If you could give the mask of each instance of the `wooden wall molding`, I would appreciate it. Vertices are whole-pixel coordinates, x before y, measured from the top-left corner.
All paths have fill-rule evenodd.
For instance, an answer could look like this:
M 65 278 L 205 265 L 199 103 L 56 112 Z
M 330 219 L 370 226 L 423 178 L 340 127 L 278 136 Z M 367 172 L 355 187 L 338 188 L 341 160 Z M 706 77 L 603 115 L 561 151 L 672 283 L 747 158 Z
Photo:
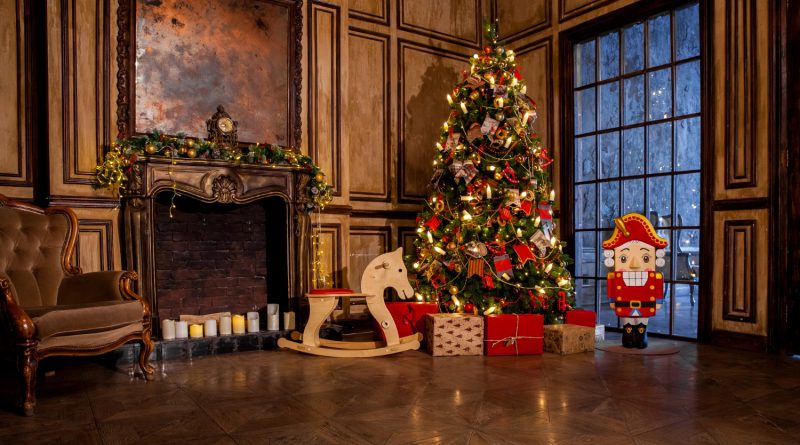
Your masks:
M 722 317 L 727 320 L 750 323 L 756 323 L 756 286 L 757 274 L 755 265 L 757 260 L 756 251 L 756 221 L 751 219 L 745 220 L 725 220 L 724 225 L 724 244 L 723 249 L 724 267 L 723 272 L 724 278 Z
M 78 238 L 75 255 L 77 266 L 82 268 L 84 272 L 116 270 L 113 251 L 114 237 L 113 222 L 109 220 L 87 219 L 80 219 L 78 226 Z
M 3 109 L 12 111 L 7 113 L 0 125 L 0 133 L 5 139 L 0 152 L 0 186 L 21 187 L 31 187 L 33 183 L 33 157 L 31 140 L 32 136 L 31 115 L 31 96 L 29 90 L 31 86 L 31 57 L 33 56 L 31 46 L 30 23 L 26 23 L 26 9 L 30 9 L 29 1 L 17 0 L 13 2 L 5 2 L 0 9 L 4 12 L 0 21 L 3 28 L 2 34 L 9 43 L 13 42 L 15 51 L 6 52 L 0 58 L 7 72 L 0 84 L 4 93 L 0 98 Z
M 328 182 L 334 186 L 334 196 L 342 196 L 341 160 L 342 156 L 341 133 L 341 90 L 340 73 L 341 11 L 338 6 L 313 2 L 309 4 L 308 26 L 309 30 L 309 106 L 308 114 L 309 149 L 313 158 L 328 174 Z
M 758 31 L 756 17 L 756 0 L 725 2 L 725 52 L 726 58 L 725 81 L 725 112 L 724 119 L 726 123 L 725 136 L 725 189 L 731 189 L 753 187 L 757 185 L 755 160 L 757 156 L 756 125 L 758 100 L 755 84 L 758 80 L 756 69 L 758 61 L 756 57 L 757 48 L 756 37 Z
M 347 69 L 346 104 L 346 115 L 343 119 L 348 138 L 349 176 L 349 196 L 352 201 L 368 201 L 391 202 L 390 177 L 391 157 L 391 138 L 390 45 L 390 35 L 350 27 L 348 33 L 348 50 L 351 60 L 360 61 Z M 378 53 L 370 55 L 370 50 Z
M 326 287 L 341 287 L 343 282 L 342 269 L 342 257 L 343 251 L 342 228 L 341 224 L 335 223 L 323 223 L 313 226 L 312 230 L 317 230 L 321 238 L 328 238 L 331 240 L 325 245 L 327 250 L 323 250 L 324 261 L 328 261 L 326 267 L 331 276 L 333 283 L 327 283 Z
M 500 39 L 504 42 L 513 42 L 542 30 L 546 29 L 551 26 L 551 0 L 531 0 L 520 3 L 513 0 L 491 0 L 491 21 L 499 20 Z
M 541 145 L 545 147 L 554 143 L 554 135 L 553 98 L 548 92 L 553 92 L 553 63 L 552 38 L 549 36 L 543 39 L 532 42 L 515 49 L 517 60 L 524 62 L 529 57 L 538 52 L 544 53 L 541 57 L 544 62 L 544 66 L 537 64 L 531 67 L 536 71 L 531 72 L 526 69 L 528 65 L 521 63 L 521 72 L 528 85 L 528 94 L 535 102 L 539 111 L 539 117 L 536 123 L 536 127 L 540 128 L 544 127 L 544 132 Z M 545 87 L 540 90 L 535 83 Z M 544 76 L 543 81 L 540 76 Z
M 94 18 L 91 28 L 86 29 L 89 24 L 80 20 L 77 1 L 61 0 L 61 49 L 61 142 L 63 183 L 91 185 L 95 182 L 94 163 L 103 156 L 104 147 L 111 144 L 110 89 L 111 54 L 110 49 L 110 0 L 94 0 Z M 86 63 L 86 55 L 80 52 L 89 43 L 94 43 L 93 54 L 94 63 Z
M 348 269 L 347 273 L 349 286 L 352 289 L 360 289 L 360 280 L 363 270 L 367 265 L 376 255 L 387 252 L 391 249 L 391 231 L 390 227 L 386 226 L 379 227 L 375 226 L 351 226 L 349 232 L 349 254 Z
M 411 32 L 477 49 L 481 46 L 482 38 L 482 26 L 481 22 L 483 15 L 481 5 L 481 0 L 439 0 L 432 2 L 425 0 L 397 0 L 398 29 Z M 457 35 L 457 31 L 450 29 L 437 28 L 431 23 L 440 24 L 447 24 L 459 17 L 463 17 L 473 11 L 474 17 L 468 31 L 468 35 Z M 418 17 L 411 17 L 409 13 L 412 5 L 416 6 L 416 10 L 420 11 Z M 415 23 L 414 20 L 423 17 L 432 22 L 427 24 L 421 23 Z M 442 8 L 446 14 L 440 14 L 431 8 Z
M 390 25 L 390 0 L 350 0 L 348 18 L 367 21 L 385 25 Z
M 559 23 L 563 22 L 587 13 L 607 4 L 614 2 L 616 0 L 559 0 L 559 5 L 558 9 L 559 17 Z

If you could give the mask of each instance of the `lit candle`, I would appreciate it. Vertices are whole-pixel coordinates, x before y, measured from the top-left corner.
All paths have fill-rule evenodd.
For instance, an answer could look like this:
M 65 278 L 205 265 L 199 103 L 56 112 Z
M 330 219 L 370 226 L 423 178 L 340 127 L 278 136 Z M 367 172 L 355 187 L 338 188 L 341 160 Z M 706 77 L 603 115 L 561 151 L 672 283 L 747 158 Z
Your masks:
M 490 76 L 489 78 L 490 86 L 494 87 L 495 85 L 495 80 L 494 76 Z
M 462 112 L 466 114 L 468 111 L 465 102 L 462 101 L 460 104 L 460 105 Z
M 185 321 L 176 321 L 175 324 L 176 338 L 179 339 L 184 339 L 188 337 L 188 323 Z
M 171 340 L 175 339 L 175 320 L 166 319 L 162 321 L 162 340 Z
M 220 319 L 220 323 L 219 330 L 220 335 L 231 335 L 232 331 L 231 316 L 227 315 L 223 315 Z
M 237 314 L 238 315 L 233 315 L 232 320 L 232 329 L 234 334 L 245 334 L 245 319 L 243 315 Z
M 555 189 L 551 190 L 550 195 L 550 201 L 555 201 L 555 190 L 553 190 Z
M 279 304 L 268 304 L 268 310 L 267 331 L 276 331 L 280 330 L 279 321 L 280 314 L 279 311 Z
M 491 199 L 492 197 L 492 191 L 490 186 L 488 185 L 487 184 L 486 191 L 486 197 L 487 199 Z
M 193 324 L 189 326 L 189 337 L 192 338 L 202 338 L 203 336 L 203 325 L 197 324 Z
M 516 235 L 519 239 L 520 238 L 523 236 L 523 232 L 522 232 L 521 228 L 517 228 L 516 231 Z
M 447 98 L 448 104 L 451 105 L 453 104 L 453 100 L 451 96 L 448 93 L 446 97 Z
M 504 146 L 505 148 L 509 148 L 512 142 L 512 138 L 513 137 L 509 136 L 506 141 L 505 145 Z
M 211 320 L 206 320 L 204 324 L 204 332 L 206 337 L 216 337 L 217 335 L 217 321 L 214 319 L 209 319 Z

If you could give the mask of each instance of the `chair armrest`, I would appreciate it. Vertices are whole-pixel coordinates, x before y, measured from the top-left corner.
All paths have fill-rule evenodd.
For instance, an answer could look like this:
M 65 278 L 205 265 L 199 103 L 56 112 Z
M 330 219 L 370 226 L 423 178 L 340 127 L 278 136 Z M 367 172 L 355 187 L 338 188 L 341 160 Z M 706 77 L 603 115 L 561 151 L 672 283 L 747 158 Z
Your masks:
M 149 309 L 149 304 L 131 289 L 132 281 L 139 279 L 135 271 L 100 271 L 65 277 L 60 284 L 58 296 L 58 304 L 81 304 L 105 301 L 138 300 Z
M 5 316 L 7 324 L 15 336 L 15 343 L 28 343 L 34 341 L 36 327 L 33 322 L 26 312 L 17 304 L 16 291 L 10 279 L 3 274 L 0 274 L 0 315 Z

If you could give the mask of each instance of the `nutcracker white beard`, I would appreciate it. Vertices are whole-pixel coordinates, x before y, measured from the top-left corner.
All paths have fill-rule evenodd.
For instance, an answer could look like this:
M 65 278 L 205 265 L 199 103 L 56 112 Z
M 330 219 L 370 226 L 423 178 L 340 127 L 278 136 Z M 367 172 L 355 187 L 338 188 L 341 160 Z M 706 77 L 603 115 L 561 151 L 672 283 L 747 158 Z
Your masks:
M 622 271 L 623 279 L 626 285 L 630 287 L 637 287 L 644 286 L 647 280 L 648 276 L 648 271 Z

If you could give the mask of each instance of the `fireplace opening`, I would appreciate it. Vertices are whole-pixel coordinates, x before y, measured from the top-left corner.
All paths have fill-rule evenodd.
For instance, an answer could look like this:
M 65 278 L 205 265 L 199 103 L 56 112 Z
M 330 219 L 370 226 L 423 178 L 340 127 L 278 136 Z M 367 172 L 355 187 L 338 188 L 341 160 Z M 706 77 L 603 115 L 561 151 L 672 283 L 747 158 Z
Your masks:
M 279 303 L 281 312 L 288 310 L 289 277 L 288 272 L 288 244 L 287 203 L 279 197 L 268 197 L 249 204 L 233 204 L 205 203 L 186 196 L 175 196 L 171 219 L 172 191 L 159 193 L 154 202 L 154 249 L 156 278 L 154 303 L 158 320 L 169 318 L 175 319 L 182 315 L 199 315 L 220 312 L 242 313 L 256 309 L 263 313 L 268 303 Z

